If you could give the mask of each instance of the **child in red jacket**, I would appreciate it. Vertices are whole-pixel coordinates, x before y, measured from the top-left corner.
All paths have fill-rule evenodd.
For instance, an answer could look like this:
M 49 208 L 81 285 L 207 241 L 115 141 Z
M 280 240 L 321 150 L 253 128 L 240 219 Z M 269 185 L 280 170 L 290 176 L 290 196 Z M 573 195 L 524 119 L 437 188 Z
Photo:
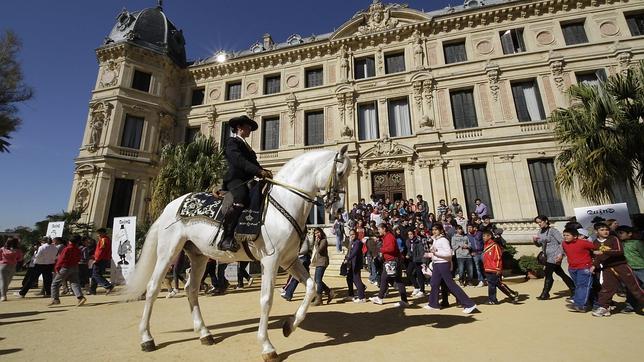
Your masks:
M 82 238 L 78 235 L 74 235 L 65 248 L 60 253 L 54 268 L 55 276 L 51 286 L 51 294 L 52 298 L 50 306 L 60 304 L 59 293 L 60 285 L 66 280 L 70 282 L 72 291 L 77 298 L 77 305 L 80 306 L 86 302 L 86 298 L 83 295 L 79 281 L 79 262 L 81 258 L 81 252 L 78 245 L 80 244 Z
M 503 267 L 502 262 L 502 247 L 494 240 L 493 233 L 487 230 L 482 232 L 482 237 L 484 242 L 483 259 L 483 264 L 488 284 L 488 304 L 494 305 L 499 303 L 496 296 L 496 289 L 498 289 L 509 297 L 513 303 L 517 303 L 519 300 L 519 294 L 511 289 L 502 282 L 502 271 Z

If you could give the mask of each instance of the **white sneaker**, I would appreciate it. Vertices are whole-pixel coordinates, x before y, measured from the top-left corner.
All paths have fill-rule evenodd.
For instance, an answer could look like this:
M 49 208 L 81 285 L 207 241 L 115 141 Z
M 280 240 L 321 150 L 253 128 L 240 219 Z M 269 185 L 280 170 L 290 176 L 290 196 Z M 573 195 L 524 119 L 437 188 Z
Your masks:
M 366 299 L 354 298 L 353 301 L 355 303 L 366 303 Z
M 484 285 L 483 281 L 479 281 L 479 283 L 475 286 L 478 287 L 483 287 Z
M 412 296 L 416 295 L 419 291 L 420 293 L 420 289 L 417 289 L 415 288 L 412 293 Z
M 14 292 L 13 295 L 19 298 L 24 299 L 25 297 L 26 296 L 22 295 L 18 292 Z
M 178 290 L 176 289 L 172 289 L 166 296 L 167 299 L 175 297 L 178 293 Z
M 425 309 L 431 311 L 438 311 L 441 309 L 439 308 L 434 308 L 432 307 L 428 304 L 422 307 Z
M 7 297 L 6 296 L 2 296 L 1 298 L 0 296 L 0 301 L 5 302 L 3 301 L 7 301 Z
M 370 297 L 369 300 L 375 304 L 381 305 L 383 304 L 383 300 L 381 299 L 377 296 L 373 297 Z
M 248 280 L 247 287 L 251 287 L 254 281 L 254 278 L 252 277 Z
M 410 305 L 406 302 L 404 301 L 400 301 L 396 303 L 395 304 L 396 307 L 405 308 L 409 306 Z
M 419 290 L 417 292 L 412 294 L 412 297 L 424 297 L 425 295 L 426 294 Z
M 473 311 L 477 309 L 475 308 L 478 306 L 474 305 L 472 307 L 464 308 L 463 311 L 464 314 L 469 314 L 473 312 Z

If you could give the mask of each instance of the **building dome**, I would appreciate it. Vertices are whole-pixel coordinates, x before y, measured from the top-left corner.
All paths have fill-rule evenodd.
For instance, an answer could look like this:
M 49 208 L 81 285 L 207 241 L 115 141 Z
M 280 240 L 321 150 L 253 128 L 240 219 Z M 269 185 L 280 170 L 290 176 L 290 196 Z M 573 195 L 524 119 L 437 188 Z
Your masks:
M 157 7 L 149 8 L 135 12 L 129 12 L 124 8 L 116 19 L 116 23 L 108 36 L 105 40 L 105 45 L 122 42 L 131 42 L 156 52 L 168 55 L 175 63 L 181 67 L 185 67 L 186 63 L 185 42 L 182 31 L 176 28 L 172 22 L 168 20 L 161 7 Z

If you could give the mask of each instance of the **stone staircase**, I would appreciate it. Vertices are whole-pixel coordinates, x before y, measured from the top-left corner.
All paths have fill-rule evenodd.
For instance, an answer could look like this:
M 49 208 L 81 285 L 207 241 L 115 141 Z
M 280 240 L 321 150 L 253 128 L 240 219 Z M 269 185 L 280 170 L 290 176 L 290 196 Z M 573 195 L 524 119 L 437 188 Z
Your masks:
M 347 248 L 343 246 L 343 252 L 339 254 L 334 246 L 329 245 L 328 251 L 329 255 L 329 265 L 325 272 L 324 277 L 338 277 L 345 278 L 340 275 L 340 267 L 342 263 L 347 252 Z

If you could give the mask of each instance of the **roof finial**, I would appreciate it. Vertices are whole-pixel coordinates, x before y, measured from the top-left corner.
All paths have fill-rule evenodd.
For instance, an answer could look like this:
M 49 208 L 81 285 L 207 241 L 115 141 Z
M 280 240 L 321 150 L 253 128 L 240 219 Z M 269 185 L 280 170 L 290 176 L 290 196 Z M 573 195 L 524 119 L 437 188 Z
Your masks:
M 162 9 L 163 5 L 163 0 L 157 0 L 157 7 L 160 9 Z

